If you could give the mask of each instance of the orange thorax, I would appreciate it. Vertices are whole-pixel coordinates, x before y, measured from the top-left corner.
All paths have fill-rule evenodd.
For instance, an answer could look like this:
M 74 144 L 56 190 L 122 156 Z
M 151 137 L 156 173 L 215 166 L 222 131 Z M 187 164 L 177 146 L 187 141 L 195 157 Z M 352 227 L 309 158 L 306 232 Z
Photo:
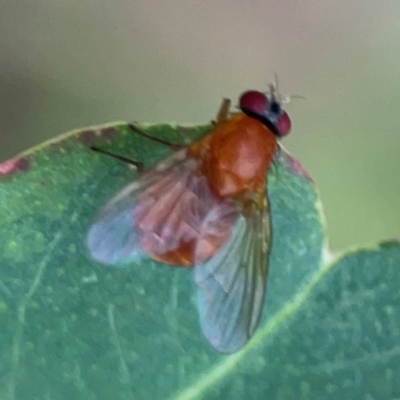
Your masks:
M 243 114 L 236 114 L 225 122 L 218 124 L 212 132 L 201 140 L 192 144 L 188 149 L 188 155 L 201 160 L 201 171 L 208 179 L 213 189 L 222 197 L 235 196 L 245 191 L 252 191 L 264 184 L 265 176 L 268 170 L 277 147 L 275 135 L 266 126 L 259 121 Z
M 266 126 L 257 120 L 242 114 L 237 114 L 224 122 L 218 123 L 212 132 L 205 137 L 190 145 L 187 150 L 187 156 L 198 160 L 201 173 L 205 175 L 214 193 L 222 202 L 229 197 L 240 198 L 240 194 L 255 193 L 264 196 L 265 177 L 273 158 L 277 145 L 275 136 Z M 156 254 L 150 251 L 151 256 L 156 260 L 177 265 L 192 266 L 195 262 L 194 257 L 198 238 L 181 244 L 180 248 L 161 254 Z M 208 247 L 202 253 L 205 260 L 213 256 L 224 242 L 230 237 L 232 227 L 218 233 L 217 239 L 211 237 Z

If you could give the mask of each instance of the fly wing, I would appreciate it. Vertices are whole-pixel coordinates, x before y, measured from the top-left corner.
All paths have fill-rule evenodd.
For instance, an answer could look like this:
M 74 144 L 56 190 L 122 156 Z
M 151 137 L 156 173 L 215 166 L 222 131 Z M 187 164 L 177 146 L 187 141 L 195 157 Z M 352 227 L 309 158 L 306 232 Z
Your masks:
M 244 213 L 237 218 L 231 237 L 218 253 L 208 261 L 195 267 L 195 280 L 198 287 L 198 304 L 201 324 L 204 334 L 213 347 L 222 352 L 227 353 L 235 352 L 245 345 L 256 329 L 263 306 L 266 286 L 268 255 L 270 244 L 270 215 L 267 197 L 265 199 L 262 211 L 254 204 Z
M 93 258 L 103 263 L 113 265 L 124 264 L 134 261 L 145 253 L 154 254 L 160 254 L 177 249 L 181 244 L 197 238 L 199 228 L 209 210 L 216 207 L 217 200 L 210 190 L 207 179 L 199 173 L 198 161 L 186 156 L 186 149 L 182 149 L 157 165 L 151 170 L 123 189 L 104 207 L 90 228 L 87 238 L 87 244 L 89 251 Z

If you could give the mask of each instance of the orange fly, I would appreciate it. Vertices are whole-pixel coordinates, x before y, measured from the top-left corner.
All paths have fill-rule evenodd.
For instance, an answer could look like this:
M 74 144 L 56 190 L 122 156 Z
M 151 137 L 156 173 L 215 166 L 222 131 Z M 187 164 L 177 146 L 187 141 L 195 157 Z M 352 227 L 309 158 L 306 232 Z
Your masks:
M 156 260 L 178 266 L 194 267 L 194 277 L 198 290 L 198 307 L 203 333 L 212 346 L 219 351 L 230 354 L 244 346 L 253 334 L 258 324 L 264 301 L 271 235 L 269 202 L 266 191 L 266 176 L 278 147 L 277 139 L 289 133 L 291 120 L 282 108 L 274 86 L 270 85 L 269 94 L 251 90 L 241 95 L 239 105 L 241 112 L 229 115 L 229 101 L 225 100 L 220 110 L 216 123 L 210 133 L 186 147 L 181 148 L 124 188 L 104 207 L 90 228 L 87 239 L 88 248 L 92 257 L 102 263 L 116 265 L 131 263 L 146 254 Z

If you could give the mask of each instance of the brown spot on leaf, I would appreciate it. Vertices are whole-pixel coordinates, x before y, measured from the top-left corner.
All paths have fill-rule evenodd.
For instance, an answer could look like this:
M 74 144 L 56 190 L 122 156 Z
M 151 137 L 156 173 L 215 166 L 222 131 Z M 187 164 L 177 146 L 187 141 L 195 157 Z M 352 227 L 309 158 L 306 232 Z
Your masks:
M 78 136 L 78 140 L 83 144 L 88 147 L 92 146 L 93 145 L 95 141 L 97 136 L 93 130 L 87 130 L 89 131 L 84 131 L 79 134 Z
M 111 140 L 117 136 L 118 132 L 115 128 L 108 127 L 100 130 L 99 129 L 98 135 L 103 138 Z
M 7 176 L 12 175 L 16 173 L 23 172 L 27 171 L 29 169 L 30 163 L 28 159 L 26 158 L 12 158 L 0 164 L 0 176 Z
M 80 142 L 84 145 L 88 147 L 90 147 L 96 144 L 96 140 L 101 139 L 105 139 L 108 141 L 112 140 L 118 133 L 118 131 L 114 128 L 107 127 L 107 128 L 92 130 L 82 131 L 84 132 L 79 133 L 77 137 Z

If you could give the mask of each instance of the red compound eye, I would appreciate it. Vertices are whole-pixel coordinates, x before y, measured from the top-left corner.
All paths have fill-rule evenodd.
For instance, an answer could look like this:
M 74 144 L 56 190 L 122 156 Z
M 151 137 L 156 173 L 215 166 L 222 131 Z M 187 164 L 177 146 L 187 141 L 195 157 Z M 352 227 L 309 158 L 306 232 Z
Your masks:
M 244 111 L 244 110 L 252 112 L 256 114 L 263 115 L 268 107 L 268 100 L 265 94 L 261 92 L 257 91 L 247 91 L 241 95 L 240 99 L 239 104 L 240 109 Z
M 287 113 L 285 112 L 283 112 L 279 117 L 275 125 L 280 134 L 280 136 L 285 136 L 290 132 L 291 126 L 291 121 Z

